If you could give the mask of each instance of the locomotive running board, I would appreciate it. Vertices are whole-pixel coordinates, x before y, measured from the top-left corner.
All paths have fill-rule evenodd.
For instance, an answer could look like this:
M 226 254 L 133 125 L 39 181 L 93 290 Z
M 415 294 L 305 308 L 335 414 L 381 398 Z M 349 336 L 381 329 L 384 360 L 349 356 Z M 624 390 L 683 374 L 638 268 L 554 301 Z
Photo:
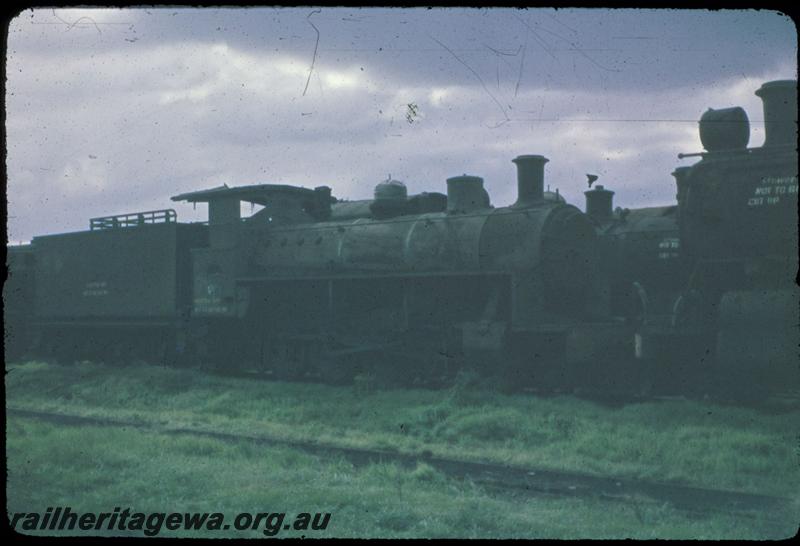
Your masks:
M 354 273 L 344 271 L 325 274 L 304 276 L 300 277 L 291 275 L 277 276 L 239 277 L 234 280 L 238 283 L 245 284 L 288 281 L 311 281 L 330 280 L 334 281 L 356 279 L 366 279 L 371 280 L 389 278 L 414 278 L 437 277 L 498 276 L 510 276 L 507 271 L 480 270 L 482 271 L 462 271 L 402 272 L 376 271 L 372 272 L 366 271 Z

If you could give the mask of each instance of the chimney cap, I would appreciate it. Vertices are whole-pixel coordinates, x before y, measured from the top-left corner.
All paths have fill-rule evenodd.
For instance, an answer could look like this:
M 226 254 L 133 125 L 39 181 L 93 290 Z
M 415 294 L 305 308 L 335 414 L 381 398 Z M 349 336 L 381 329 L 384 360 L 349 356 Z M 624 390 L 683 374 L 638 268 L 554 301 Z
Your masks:
M 612 196 L 615 192 L 611 190 L 606 189 L 603 185 L 596 185 L 590 190 L 585 191 L 584 194 L 587 195 L 598 194 L 602 193 L 607 194 L 612 194 Z
M 775 81 L 766 82 L 754 93 L 759 97 L 765 91 L 778 88 L 786 89 L 797 88 L 797 80 L 773 80 Z
M 549 161 L 545 156 L 541 155 L 521 155 L 511 160 L 515 163 L 521 161 L 525 161 L 536 160 L 545 163 Z

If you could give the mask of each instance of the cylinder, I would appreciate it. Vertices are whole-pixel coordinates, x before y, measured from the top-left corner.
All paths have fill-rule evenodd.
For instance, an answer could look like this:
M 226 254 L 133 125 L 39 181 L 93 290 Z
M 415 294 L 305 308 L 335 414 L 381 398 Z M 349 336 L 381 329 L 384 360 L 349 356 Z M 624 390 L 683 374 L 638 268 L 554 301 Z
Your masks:
M 791 146 L 796 146 L 797 142 L 797 80 L 779 80 L 765 83 L 754 93 L 762 99 L 763 105 L 765 128 L 765 141 L 762 147 Z
M 465 175 L 453 177 L 447 179 L 447 209 L 448 213 L 461 212 L 465 212 L 473 210 L 487 208 L 489 205 L 488 195 L 483 186 L 484 181 L 483 178 L 476 176 L 471 176 Z
M 734 107 L 716 110 L 709 108 L 701 117 L 699 124 L 700 139 L 704 148 L 709 152 L 742 149 L 746 148 L 749 141 L 750 129 L 747 114 L 741 107 Z
M 549 160 L 543 156 L 539 155 L 521 155 L 511 161 L 517 165 L 518 199 L 514 206 L 527 206 L 543 200 L 544 186 L 544 166 Z
M 611 219 L 613 211 L 613 196 L 615 192 L 605 189 L 603 185 L 597 185 L 594 189 L 584 192 L 586 199 L 586 214 L 596 219 L 600 220 Z

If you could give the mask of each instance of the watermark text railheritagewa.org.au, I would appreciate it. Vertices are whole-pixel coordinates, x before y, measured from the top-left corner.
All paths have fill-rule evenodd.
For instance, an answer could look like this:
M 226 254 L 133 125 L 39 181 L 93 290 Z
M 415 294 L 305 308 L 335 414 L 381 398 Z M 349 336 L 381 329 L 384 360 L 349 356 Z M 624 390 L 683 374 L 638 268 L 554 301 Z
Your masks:
M 283 530 L 306 531 L 321 531 L 326 529 L 330 521 L 331 513 L 299 513 L 294 518 L 286 519 L 286 512 L 239 513 L 231 520 L 221 513 L 157 512 L 149 513 L 135 512 L 128 508 L 115 507 L 112 512 L 73 512 L 70 507 L 48 507 L 44 513 L 24 512 L 9 514 L 12 528 L 18 531 L 52 531 L 77 530 L 84 531 L 103 530 L 138 531 L 147 536 L 157 536 L 162 530 L 177 531 L 211 531 L 236 530 L 240 531 L 259 530 L 266 536 L 274 536 Z

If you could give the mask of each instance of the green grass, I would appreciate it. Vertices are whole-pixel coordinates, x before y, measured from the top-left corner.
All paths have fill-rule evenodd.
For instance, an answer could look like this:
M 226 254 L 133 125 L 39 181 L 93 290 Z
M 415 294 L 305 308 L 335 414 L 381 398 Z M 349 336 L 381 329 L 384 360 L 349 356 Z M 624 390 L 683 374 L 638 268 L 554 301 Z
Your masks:
M 224 442 L 212 439 L 103 427 L 56 426 L 21 417 L 10 417 L 7 425 L 8 513 L 44 512 L 49 506 L 70 506 L 73 512 L 109 512 L 118 507 L 144 512 L 223 512 L 230 523 L 238 512 L 286 512 L 289 522 L 298 512 L 329 512 L 332 516 L 325 532 L 303 531 L 307 537 L 627 538 L 746 539 L 781 538 L 795 534 L 797 519 L 785 514 L 780 524 L 753 513 L 748 516 L 719 514 L 698 519 L 657 503 L 625 504 L 586 499 L 533 498 L 488 492 L 471 483 L 452 480 L 425 464 L 407 470 L 394 464 L 374 464 L 357 468 L 342 459 L 324 460 L 287 448 L 262 447 L 248 441 Z M 162 531 L 160 536 L 263 537 L 260 531 Z M 283 531 L 277 536 L 299 536 L 300 531 Z M 141 532 L 130 531 L 126 533 L 141 536 Z
M 646 402 L 613 409 L 568 396 L 544 399 L 526 395 L 506 395 L 461 385 L 445 390 L 390 390 L 365 392 L 358 388 L 299 383 L 266 382 L 211 376 L 195 371 L 142 366 L 117 369 L 92 363 L 63 367 L 30 362 L 15 368 L 6 378 L 8 406 L 91 416 L 139 419 L 143 422 L 318 442 L 340 446 L 384 448 L 413 453 L 426 451 L 438 455 L 629 478 L 645 478 L 707 487 L 797 497 L 800 483 L 797 439 L 800 410 L 768 415 L 756 410 L 692 401 Z

